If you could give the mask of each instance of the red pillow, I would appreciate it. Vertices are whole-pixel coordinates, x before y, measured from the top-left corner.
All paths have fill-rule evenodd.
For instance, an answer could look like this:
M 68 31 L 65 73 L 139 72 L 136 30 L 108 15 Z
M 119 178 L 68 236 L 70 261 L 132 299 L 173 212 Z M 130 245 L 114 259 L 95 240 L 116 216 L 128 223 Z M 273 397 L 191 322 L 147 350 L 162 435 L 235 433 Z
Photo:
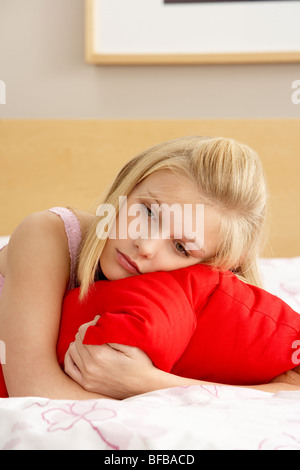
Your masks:
M 98 281 L 91 289 L 85 301 L 79 302 L 79 289 L 72 290 L 66 297 L 63 308 L 61 328 L 57 351 L 60 364 L 63 365 L 64 356 L 80 325 L 93 319 L 97 315 L 102 315 L 96 326 L 89 327 L 84 338 L 84 344 L 101 344 L 110 342 L 135 346 L 144 350 L 158 368 L 177 375 L 220 383 L 246 385 L 266 383 L 276 376 L 295 367 L 292 361 L 292 343 L 300 337 L 300 315 L 278 298 L 258 288 L 245 284 L 230 272 L 219 272 L 203 265 L 197 265 L 175 271 L 151 273 L 114 281 Z
M 93 286 L 84 302 L 79 302 L 79 289 L 71 290 L 64 299 L 61 324 L 57 350 L 59 362 L 63 366 L 65 353 L 81 325 L 93 319 L 97 315 L 102 315 L 96 326 L 89 327 L 84 338 L 84 344 L 101 344 L 111 342 L 139 347 L 145 351 L 157 367 L 177 375 L 224 384 L 249 385 L 266 383 L 278 375 L 295 367 L 292 358 L 294 351 L 292 347 L 294 342 L 300 339 L 300 315 L 278 298 L 262 290 L 244 283 L 237 279 L 235 275 L 229 272 L 220 273 L 202 264 L 175 271 L 151 273 L 116 281 L 99 281 Z M 0 397 L 7 397 L 2 371 L 0 366 Z
M 0 398 L 7 398 L 8 396 L 7 390 L 6 387 L 4 378 L 1 363 L 0 365 Z
M 167 271 L 153 274 L 147 274 L 114 281 L 100 281 L 96 282 L 83 302 L 79 302 L 79 289 L 71 290 L 64 299 L 60 334 L 57 351 L 59 362 L 63 365 L 64 355 L 80 326 L 85 323 L 94 319 L 96 315 L 102 315 L 96 326 L 88 328 L 84 340 L 85 344 L 102 344 L 111 342 L 136 346 L 144 350 L 158 368 L 169 371 L 185 350 L 196 327 L 196 315 L 192 304 L 184 289 L 185 285 L 181 286 Z

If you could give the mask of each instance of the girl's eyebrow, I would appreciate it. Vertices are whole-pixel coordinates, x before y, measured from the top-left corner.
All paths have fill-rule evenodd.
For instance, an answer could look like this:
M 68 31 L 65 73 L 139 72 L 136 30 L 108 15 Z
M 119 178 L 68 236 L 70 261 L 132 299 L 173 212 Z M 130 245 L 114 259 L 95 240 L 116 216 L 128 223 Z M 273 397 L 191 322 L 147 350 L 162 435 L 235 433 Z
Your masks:
M 149 197 L 154 200 L 154 202 L 161 206 L 162 205 L 164 204 L 171 207 L 174 205 L 172 204 L 182 204 L 182 202 L 181 200 L 176 202 L 176 201 L 172 203 L 170 202 L 164 202 L 158 199 L 158 195 L 157 195 L 153 192 L 151 190 L 147 189 L 145 193 L 145 197 Z M 167 191 L 166 194 L 168 194 Z
M 161 205 L 162 203 L 153 192 L 147 189 L 147 195 L 151 197 L 151 199 L 153 199 L 157 204 Z
M 153 201 L 160 205 L 162 202 L 157 199 L 156 195 L 149 190 L 145 190 L 144 192 L 140 193 L 134 195 L 134 199 L 149 198 L 155 200 Z

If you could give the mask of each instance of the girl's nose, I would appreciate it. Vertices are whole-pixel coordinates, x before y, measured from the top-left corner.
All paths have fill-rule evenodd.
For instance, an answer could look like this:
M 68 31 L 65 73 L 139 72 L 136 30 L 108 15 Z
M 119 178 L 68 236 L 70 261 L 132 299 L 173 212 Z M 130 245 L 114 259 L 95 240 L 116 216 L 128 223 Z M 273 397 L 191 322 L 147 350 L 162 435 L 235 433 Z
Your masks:
M 154 257 L 157 251 L 158 247 L 159 240 L 151 239 L 145 239 L 139 238 L 134 241 L 134 245 L 136 246 L 138 250 L 140 255 L 150 259 Z

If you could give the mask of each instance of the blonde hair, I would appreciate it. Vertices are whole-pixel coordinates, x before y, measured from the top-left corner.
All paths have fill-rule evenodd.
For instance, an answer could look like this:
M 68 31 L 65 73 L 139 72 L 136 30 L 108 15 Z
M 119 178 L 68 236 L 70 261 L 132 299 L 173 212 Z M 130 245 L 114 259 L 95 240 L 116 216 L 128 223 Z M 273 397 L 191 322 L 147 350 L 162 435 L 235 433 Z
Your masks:
M 202 137 L 185 137 L 162 143 L 144 151 L 128 162 L 121 170 L 112 184 L 103 202 L 114 205 L 118 214 L 119 196 L 129 196 L 135 187 L 151 174 L 160 170 L 168 170 L 187 175 L 195 180 L 205 204 L 213 205 L 221 213 L 220 240 L 215 256 L 203 262 L 220 270 L 233 270 L 243 281 L 256 285 L 261 285 L 257 262 L 261 244 L 266 211 L 266 186 L 261 163 L 257 153 L 247 146 L 228 138 Z M 80 254 L 78 266 L 78 278 L 81 285 L 81 298 L 86 294 L 95 277 L 101 254 L 106 242 L 95 232 L 100 218 L 96 218 L 88 232 Z

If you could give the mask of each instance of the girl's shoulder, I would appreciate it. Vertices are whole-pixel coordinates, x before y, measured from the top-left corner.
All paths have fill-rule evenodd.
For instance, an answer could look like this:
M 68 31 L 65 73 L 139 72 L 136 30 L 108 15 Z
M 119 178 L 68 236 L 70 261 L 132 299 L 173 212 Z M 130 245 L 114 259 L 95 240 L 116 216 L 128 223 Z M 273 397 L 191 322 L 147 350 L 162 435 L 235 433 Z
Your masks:
M 64 229 L 68 242 L 68 246 L 71 265 L 70 268 L 70 280 L 68 289 L 74 288 L 78 285 L 77 278 L 77 264 L 81 248 L 85 237 L 91 225 L 96 217 L 89 213 L 68 208 L 56 207 L 48 210 L 49 212 L 57 215 L 62 221 L 64 225 Z
M 30 235 L 37 233 L 46 233 L 57 237 L 58 242 L 65 240 L 67 235 L 69 243 L 81 242 L 84 235 L 89 229 L 95 219 L 95 215 L 86 212 L 67 207 L 52 207 L 52 208 L 38 212 L 32 213 L 23 220 L 16 229 L 16 232 L 21 232 L 23 236 Z
M 92 215 L 79 211 L 71 210 L 70 208 L 58 207 L 53 208 L 30 214 L 20 223 L 12 234 L 8 246 L 8 252 L 14 253 L 13 259 L 19 264 L 26 260 L 27 265 L 39 264 L 44 265 L 46 269 L 49 263 L 53 266 L 57 264 L 62 269 L 59 260 L 65 260 L 65 266 L 69 265 L 68 272 L 69 282 L 69 289 L 75 287 L 76 283 L 76 263 L 82 241 L 82 233 L 87 230 L 93 219 Z
M 34 214 L 40 221 L 41 224 L 45 218 L 44 223 L 48 223 L 54 226 L 54 224 L 59 225 L 62 232 L 62 224 L 64 227 L 64 231 L 68 238 L 69 242 L 75 241 L 80 242 L 95 220 L 95 216 L 93 214 L 79 210 L 67 207 L 54 207 L 40 213 Z M 54 214 L 59 217 L 57 217 L 49 216 L 49 214 Z M 58 222 L 59 218 L 61 220 Z
M 66 208 L 69 210 L 74 214 L 78 221 L 80 225 L 80 227 L 82 234 L 86 233 L 89 229 L 96 219 L 96 216 L 88 212 L 82 211 L 81 210 Z

